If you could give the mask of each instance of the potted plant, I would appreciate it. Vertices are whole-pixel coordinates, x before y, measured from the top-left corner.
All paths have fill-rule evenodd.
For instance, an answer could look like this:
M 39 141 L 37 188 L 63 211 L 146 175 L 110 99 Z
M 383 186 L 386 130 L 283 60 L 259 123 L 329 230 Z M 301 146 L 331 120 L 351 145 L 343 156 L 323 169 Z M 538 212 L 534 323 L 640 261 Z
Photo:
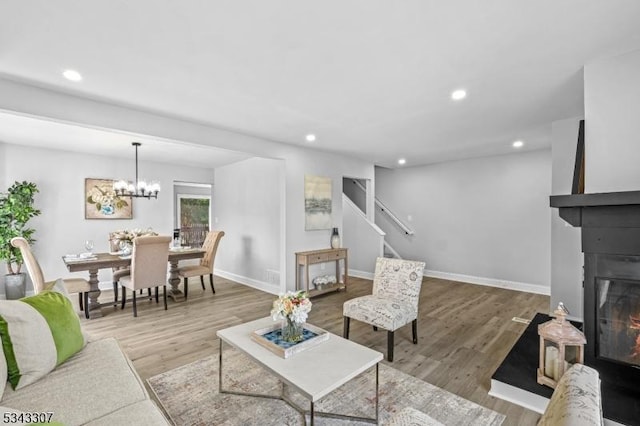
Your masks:
M 34 208 L 34 197 L 38 190 L 36 184 L 24 181 L 16 182 L 4 193 L 0 193 L 0 260 L 5 261 L 7 266 L 7 275 L 5 275 L 5 294 L 8 299 L 23 297 L 25 293 L 26 275 L 21 270 L 23 259 L 19 250 L 11 245 L 11 239 L 15 237 L 24 237 L 31 245 L 35 240 L 33 236 L 35 229 L 27 227 L 27 222 L 32 218 L 40 214 L 40 210 Z

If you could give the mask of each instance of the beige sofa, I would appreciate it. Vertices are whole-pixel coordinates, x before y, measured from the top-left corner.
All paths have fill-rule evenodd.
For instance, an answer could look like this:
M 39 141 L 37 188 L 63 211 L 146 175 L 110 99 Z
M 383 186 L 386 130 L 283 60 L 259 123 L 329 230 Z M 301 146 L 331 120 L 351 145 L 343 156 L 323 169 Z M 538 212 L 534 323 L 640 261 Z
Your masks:
M 598 426 L 603 425 L 599 373 L 594 369 L 581 364 L 575 364 L 563 375 L 554 391 L 547 407 L 537 426 Z M 407 407 L 392 417 L 385 426 L 437 426 L 441 424 L 424 413 L 409 407 Z
M 597 370 L 581 364 L 574 364 L 560 379 L 545 411 L 537 426 L 553 426 L 557 425 L 568 426 L 590 426 L 603 425 L 600 380 Z
M 8 383 L 0 402 L 0 409 L 2 413 L 13 411 L 36 413 L 53 412 L 52 421 L 60 422 L 66 426 L 79 425 L 167 425 L 171 424 L 150 398 L 141 380 L 116 340 L 111 338 L 90 342 L 78 353 L 41 379 L 15 392 Z

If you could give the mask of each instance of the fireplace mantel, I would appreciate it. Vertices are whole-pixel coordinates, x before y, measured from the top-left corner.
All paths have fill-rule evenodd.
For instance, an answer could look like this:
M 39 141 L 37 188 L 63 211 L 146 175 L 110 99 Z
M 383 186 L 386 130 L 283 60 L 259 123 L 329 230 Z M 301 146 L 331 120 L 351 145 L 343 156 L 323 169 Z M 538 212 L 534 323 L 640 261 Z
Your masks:
M 558 208 L 560 217 L 573 226 L 582 228 L 582 250 L 585 254 L 590 253 L 640 255 L 640 191 L 563 195 L 550 196 L 550 206 Z
M 560 208 L 606 206 L 635 205 L 640 205 L 640 191 L 627 191 L 625 192 L 593 193 L 582 194 L 560 195 L 550 196 L 550 206 Z

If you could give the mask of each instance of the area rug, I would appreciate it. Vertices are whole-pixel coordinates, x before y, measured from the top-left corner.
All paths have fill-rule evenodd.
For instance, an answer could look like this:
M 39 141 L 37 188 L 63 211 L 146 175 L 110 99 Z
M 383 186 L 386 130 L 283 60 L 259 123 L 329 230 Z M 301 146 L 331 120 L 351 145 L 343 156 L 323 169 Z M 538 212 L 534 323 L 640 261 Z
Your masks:
M 218 394 L 218 356 L 210 356 L 150 378 L 148 383 L 170 418 L 177 426 L 188 425 L 257 425 L 290 426 L 305 424 L 302 416 L 286 403 L 280 400 L 223 394 Z M 446 425 L 501 425 L 504 419 L 503 415 L 401 372 L 384 364 L 380 364 L 379 375 L 379 419 L 382 426 L 396 412 L 408 406 L 419 410 Z M 370 369 L 333 392 L 315 404 L 316 412 L 321 411 L 372 418 L 375 414 L 375 369 Z M 280 391 L 280 382 L 268 372 L 257 365 L 244 355 L 232 349 L 225 349 L 223 363 L 223 380 L 224 388 L 238 391 L 278 395 Z M 316 416 L 315 424 L 319 426 L 336 426 L 363 425 L 368 423 L 325 418 Z M 289 388 L 289 397 L 302 407 L 309 407 L 309 402 Z

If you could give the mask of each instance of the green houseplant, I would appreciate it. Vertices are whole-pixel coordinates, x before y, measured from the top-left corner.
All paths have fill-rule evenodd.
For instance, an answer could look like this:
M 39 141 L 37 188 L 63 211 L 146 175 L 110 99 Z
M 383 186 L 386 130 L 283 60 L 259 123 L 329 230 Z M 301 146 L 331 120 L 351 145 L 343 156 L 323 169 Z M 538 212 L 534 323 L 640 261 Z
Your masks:
M 7 266 L 7 275 L 5 275 L 5 293 L 8 298 L 18 298 L 24 295 L 26 276 L 21 271 L 23 260 L 19 250 L 11 245 L 11 239 L 15 237 L 24 237 L 31 245 L 36 240 L 32 237 L 36 230 L 27 226 L 28 221 L 41 213 L 34 205 L 34 195 L 39 192 L 35 183 L 25 181 L 21 182 L 16 182 L 4 193 L 0 193 L 0 260 L 5 261 Z

